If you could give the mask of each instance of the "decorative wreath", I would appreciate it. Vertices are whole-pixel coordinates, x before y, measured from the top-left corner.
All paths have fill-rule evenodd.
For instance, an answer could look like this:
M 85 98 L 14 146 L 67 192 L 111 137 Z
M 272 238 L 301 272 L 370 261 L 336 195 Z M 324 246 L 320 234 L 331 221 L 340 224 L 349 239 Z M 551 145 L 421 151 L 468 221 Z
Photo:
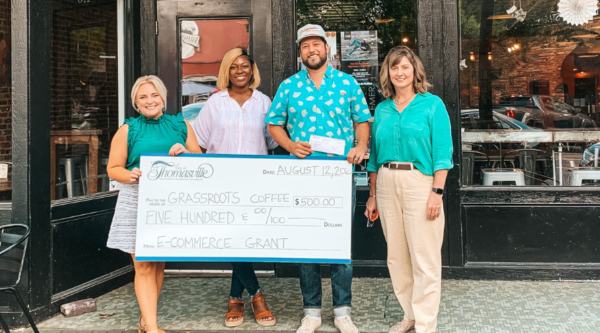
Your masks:
M 558 4 L 558 11 L 560 16 L 568 23 L 574 25 L 581 25 L 593 19 L 594 16 L 598 10 L 598 0 L 561 0 Z

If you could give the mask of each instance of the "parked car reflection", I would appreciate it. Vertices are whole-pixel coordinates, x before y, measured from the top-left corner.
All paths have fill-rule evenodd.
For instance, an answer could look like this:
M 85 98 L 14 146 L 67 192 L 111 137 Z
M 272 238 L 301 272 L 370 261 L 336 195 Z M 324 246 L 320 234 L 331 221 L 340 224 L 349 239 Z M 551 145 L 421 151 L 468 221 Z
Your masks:
M 498 112 L 533 127 L 544 129 L 563 128 L 573 129 L 582 128 L 590 129 L 596 127 L 594 121 L 588 116 L 580 112 L 580 109 L 569 105 L 561 101 L 555 97 L 544 95 L 518 95 L 520 96 L 501 97 L 497 106 L 494 106 L 494 111 Z
M 507 116 L 495 111 L 492 111 L 492 120 L 485 120 L 480 117 L 480 111 L 477 109 L 467 109 L 461 111 L 461 126 L 466 130 L 474 129 L 483 130 L 496 130 L 509 129 L 523 131 L 542 131 L 539 129 L 533 128 L 511 117 Z
M 196 119 L 199 113 L 203 107 L 205 105 L 206 101 L 202 101 L 197 103 L 189 104 L 183 107 L 182 110 L 182 114 L 185 120 L 187 120 L 190 124 L 194 122 Z

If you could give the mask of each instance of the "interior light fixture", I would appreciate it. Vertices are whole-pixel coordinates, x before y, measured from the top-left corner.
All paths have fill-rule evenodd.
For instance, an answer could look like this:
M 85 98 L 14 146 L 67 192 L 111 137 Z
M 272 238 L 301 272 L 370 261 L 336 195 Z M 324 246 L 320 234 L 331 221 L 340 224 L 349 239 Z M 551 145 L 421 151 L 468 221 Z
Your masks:
M 473 52 L 470 52 L 470 56 L 469 57 L 470 61 L 475 61 L 475 56 Z
M 579 69 L 575 68 L 574 67 L 573 71 L 577 71 Z
M 402 40 L 402 42 L 406 43 L 407 41 L 408 43 L 408 38 L 404 37 Z
M 489 61 L 492 61 L 493 59 L 491 52 L 488 52 L 488 57 L 487 57 Z
M 594 58 L 598 56 L 598 54 L 583 54 L 585 55 L 580 55 L 577 57 L 582 58 Z
M 496 20 L 509 19 L 513 18 L 509 15 L 493 15 L 488 17 L 489 20 Z
M 513 47 L 515 50 L 521 49 L 520 48 L 520 44 L 516 43 L 515 43 Z
M 591 38 L 595 38 L 600 35 L 596 34 L 582 34 L 580 35 L 574 35 L 570 37 L 573 38 L 577 38 L 584 39 Z
M 387 23 L 395 21 L 395 19 L 377 19 L 376 18 L 375 23 Z
M 512 48 L 509 48 L 507 49 L 510 54 L 512 52 Z

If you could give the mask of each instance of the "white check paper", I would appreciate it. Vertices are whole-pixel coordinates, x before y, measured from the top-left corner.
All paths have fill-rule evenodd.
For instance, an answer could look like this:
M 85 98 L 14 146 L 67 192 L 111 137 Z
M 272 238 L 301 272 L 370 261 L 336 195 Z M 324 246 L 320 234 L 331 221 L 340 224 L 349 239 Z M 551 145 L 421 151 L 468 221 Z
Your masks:
M 344 140 L 331 138 L 315 135 L 311 135 L 309 142 L 312 150 L 320 152 L 327 153 L 344 156 L 346 142 Z

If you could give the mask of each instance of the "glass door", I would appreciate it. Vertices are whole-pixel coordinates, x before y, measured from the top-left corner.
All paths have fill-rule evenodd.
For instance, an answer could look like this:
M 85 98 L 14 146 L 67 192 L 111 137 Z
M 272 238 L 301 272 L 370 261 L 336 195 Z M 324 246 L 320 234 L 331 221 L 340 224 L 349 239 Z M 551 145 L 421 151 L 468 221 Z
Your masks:
M 168 90 L 167 113 L 174 114 L 182 112 L 185 119 L 190 123 L 194 121 L 209 97 L 217 91 L 216 84 L 221 61 L 225 53 L 234 48 L 239 47 L 249 52 L 253 57 L 260 71 L 262 79 L 259 90 L 269 96 L 273 96 L 272 81 L 272 54 L 271 11 L 270 2 L 234 0 L 228 2 L 207 0 L 202 2 L 192 1 L 157 1 L 158 18 L 157 25 L 157 53 L 158 75 L 164 82 Z M 190 263 L 167 263 L 168 274 L 227 273 L 231 268 L 229 263 Z M 274 263 L 258 263 L 254 266 L 257 271 L 274 272 Z

